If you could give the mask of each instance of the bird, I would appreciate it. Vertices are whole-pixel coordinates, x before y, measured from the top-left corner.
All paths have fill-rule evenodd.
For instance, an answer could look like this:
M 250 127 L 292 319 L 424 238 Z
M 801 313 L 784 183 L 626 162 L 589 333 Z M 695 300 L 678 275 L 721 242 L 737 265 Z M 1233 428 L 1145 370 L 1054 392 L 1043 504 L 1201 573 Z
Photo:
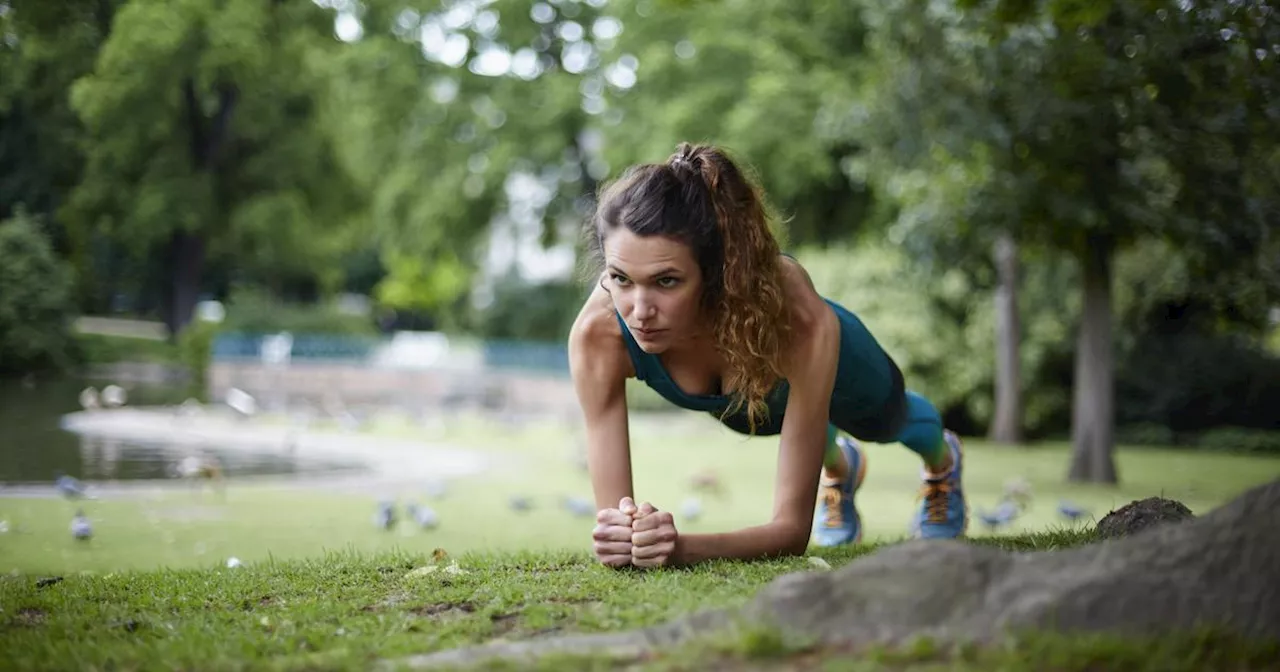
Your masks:
M 724 496 L 724 491 L 723 486 L 717 474 L 713 471 L 709 469 L 701 472 L 695 475 L 691 478 L 691 484 L 694 490 L 704 492 L 718 496 Z
M 85 483 L 60 471 L 56 473 L 56 479 L 55 483 L 56 487 L 63 495 L 69 499 L 78 499 L 87 497 L 87 491 Z
M 1064 499 L 1059 502 L 1058 509 L 1059 513 L 1068 519 L 1074 521 L 1089 515 L 1087 510 L 1074 503 Z
M 594 505 L 584 498 L 575 496 L 567 496 L 562 501 L 564 507 L 573 515 L 579 517 L 586 517 L 594 515 L 596 513 Z
M 127 398 L 127 393 L 123 388 L 115 384 L 111 384 L 102 389 L 100 397 L 103 406 L 110 408 L 117 408 L 125 405 Z
M 378 509 L 374 516 L 374 523 L 383 529 L 390 530 L 396 524 L 396 516 L 393 502 L 385 500 L 379 503 Z
M 528 497 L 522 496 L 514 496 L 509 499 L 509 504 L 512 509 L 519 512 L 525 512 L 531 510 L 533 507 L 532 501 Z
M 410 502 L 406 506 L 406 511 L 409 517 L 413 519 L 418 526 L 423 529 L 433 529 L 439 525 L 439 519 L 437 515 L 433 510 L 426 506 Z
M 89 521 L 84 515 L 83 510 L 77 510 L 71 522 L 70 528 L 73 538 L 80 541 L 88 541 L 92 536 L 92 527 Z
M 86 410 L 94 410 L 100 408 L 100 396 L 97 390 L 93 387 L 87 387 L 82 390 L 79 395 L 79 402 L 82 408 Z
M 994 510 L 978 510 L 978 517 L 990 530 L 994 530 L 1002 526 L 1010 523 L 1017 518 L 1019 511 L 1016 504 L 1009 500 L 1002 500 Z
M 1024 478 L 1019 476 L 1008 479 L 1004 485 L 1004 499 L 1015 503 L 1019 509 L 1024 510 L 1028 507 L 1032 498 L 1030 483 Z

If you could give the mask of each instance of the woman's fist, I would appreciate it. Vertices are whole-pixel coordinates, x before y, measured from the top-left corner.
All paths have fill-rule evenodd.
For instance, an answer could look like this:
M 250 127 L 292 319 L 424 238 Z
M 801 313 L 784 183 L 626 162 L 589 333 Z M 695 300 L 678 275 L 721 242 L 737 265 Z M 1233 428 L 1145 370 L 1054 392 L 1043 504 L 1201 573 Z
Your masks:
M 593 549 L 597 558 L 601 563 L 614 568 L 622 567 L 632 563 L 632 518 L 637 512 L 637 508 L 631 498 L 622 498 L 618 508 L 602 509 L 597 513 L 597 524 L 593 531 Z
M 658 510 L 646 501 L 640 507 L 631 524 L 630 550 L 631 554 L 630 563 L 638 567 L 661 567 L 672 563 L 675 555 L 678 535 L 671 512 Z

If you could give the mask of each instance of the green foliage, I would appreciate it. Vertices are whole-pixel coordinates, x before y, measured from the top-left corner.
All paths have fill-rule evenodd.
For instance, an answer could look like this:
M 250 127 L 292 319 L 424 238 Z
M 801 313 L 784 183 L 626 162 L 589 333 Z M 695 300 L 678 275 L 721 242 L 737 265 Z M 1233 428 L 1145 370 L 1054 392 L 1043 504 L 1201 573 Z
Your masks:
M 187 369 L 190 377 L 188 386 L 194 396 L 201 399 L 205 398 L 208 388 L 208 370 L 212 362 L 212 351 L 214 341 L 220 331 L 220 326 L 214 323 L 200 320 L 192 320 L 179 334 L 177 339 L 178 359 Z
M 181 361 L 179 350 L 170 341 L 136 337 L 99 334 L 76 333 L 73 338 L 76 358 L 81 364 L 90 365 L 110 364 L 120 362 L 149 362 L 167 364 Z
M 1269 429 L 1238 427 L 1218 427 L 1204 432 L 1195 437 L 1194 444 L 1201 449 L 1234 452 L 1280 455 L 1280 431 L 1273 427 Z
M 960 413 L 981 428 L 991 417 L 995 350 L 991 295 L 981 283 L 957 269 L 932 269 L 908 257 L 903 248 L 881 240 L 869 239 L 857 245 L 805 250 L 796 254 L 808 270 L 819 293 L 849 308 L 862 320 L 904 371 L 908 387 L 928 397 L 946 413 Z M 1068 402 L 1067 391 L 1054 376 L 1053 364 L 1062 358 L 1077 307 L 1057 289 L 1072 275 L 1069 265 L 1045 264 L 1028 268 L 1020 301 L 1024 339 L 1021 351 L 1025 402 L 1025 425 L 1032 433 L 1049 429 L 1050 424 L 1060 420 Z
M 796 245 L 841 240 L 869 222 L 873 198 L 864 181 L 848 176 L 841 163 L 857 149 L 849 141 L 845 116 L 860 77 L 867 29 L 860 13 L 845 3 L 828 0 L 800 3 L 781 0 L 703 2 L 653 11 L 648 0 L 623 0 L 607 7 L 627 25 L 615 46 L 604 54 L 603 62 L 631 56 L 641 65 L 634 87 L 605 86 L 607 110 L 602 116 L 607 162 L 616 177 L 627 164 L 663 161 L 680 141 L 711 142 L 727 148 L 757 176 L 780 219 L 779 230 Z
M 56 256 L 39 221 L 20 211 L 12 218 L 0 222 L 0 374 L 25 372 L 38 369 L 67 367 L 70 363 L 71 341 L 69 330 L 69 321 L 73 312 L 71 297 L 71 271 L 67 264 Z
M 476 310 L 469 325 L 476 336 L 492 339 L 521 339 L 563 343 L 567 341 L 570 328 L 590 290 L 571 280 L 530 283 L 513 273 L 497 278 L 492 287 L 492 300 L 488 305 Z
M 175 232 L 189 232 L 199 241 L 198 252 L 183 265 L 232 255 L 243 275 L 269 284 L 312 273 L 323 287 L 338 284 L 335 260 L 360 229 L 362 199 L 333 154 L 324 99 L 329 79 L 326 54 L 333 48 L 331 13 L 312 3 L 261 3 L 253 0 L 160 2 L 139 0 L 122 4 L 89 72 L 66 92 L 86 134 L 83 175 L 59 212 L 87 240 L 100 233 L 133 252 L 134 259 L 174 254 L 167 246 Z M 184 286 L 179 273 L 165 278 L 188 301 L 195 301 L 199 287 Z
M 470 270 L 453 254 L 445 252 L 431 259 L 405 253 L 398 250 L 390 250 L 384 254 L 383 262 L 388 271 L 375 288 L 375 294 L 379 304 L 393 309 L 402 310 L 440 311 L 456 303 L 469 289 Z
M 240 288 L 233 292 L 226 303 L 226 315 L 220 331 L 253 334 L 269 334 L 287 331 L 295 335 L 322 334 L 332 335 L 369 336 L 376 334 L 376 326 L 368 315 L 345 312 L 335 304 L 330 302 L 309 305 L 288 303 L 272 297 L 268 292 L 254 288 Z

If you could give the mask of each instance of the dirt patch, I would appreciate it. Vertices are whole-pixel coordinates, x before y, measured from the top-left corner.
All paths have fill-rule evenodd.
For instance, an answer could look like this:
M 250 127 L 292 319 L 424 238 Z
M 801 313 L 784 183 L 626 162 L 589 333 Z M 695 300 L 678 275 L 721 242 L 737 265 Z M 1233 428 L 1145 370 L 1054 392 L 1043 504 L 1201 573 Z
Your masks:
M 601 601 L 594 598 L 578 597 L 552 597 L 546 600 L 547 603 L 556 604 L 581 605 L 588 604 L 593 605 L 602 603 Z
M 1133 502 L 1109 513 L 1098 522 L 1096 530 L 1100 538 L 1115 538 L 1127 536 L 1160 525 L 1185 521 L 1195 518 L 1190 509 L 1178 501 L 1157 497 L 1153 497 Z
M 376 611 L 384 609 L 396 607 L 408 601 L 412 597 L 407 593 L 401 592 L 390 595 L 385 599 L 379 602 L 361 607 L 361 611 L 368 612 Z
M 43 624 L 46 619 L 46 614 L 43 610 L 31 607 L 18 609 L 10 623 L 15 627 L 35 627 Z
M 476 607 L 473 603 L 465 602 L 457 603 L 441 602 L 411 608 L 407 611 L 416 615 L 440 619 L 460 617 L 465 614 L 470 614 L 476 612 Z
M 490 620 L 493 626 L 493 634 L 499 636 L 507 634 L 514 630 L 518 624 L 519 620 L 519 612 L 512 612 L 510 613 L 495 613 L 490 616 Z
M 255 600 L 251 599 L 244 599 L 241 603 L 241 609 L 245 611 L 251 611 L 255 608 L 267 607 L 276 604 L 276 599 L 270 595 L 263 595 Z

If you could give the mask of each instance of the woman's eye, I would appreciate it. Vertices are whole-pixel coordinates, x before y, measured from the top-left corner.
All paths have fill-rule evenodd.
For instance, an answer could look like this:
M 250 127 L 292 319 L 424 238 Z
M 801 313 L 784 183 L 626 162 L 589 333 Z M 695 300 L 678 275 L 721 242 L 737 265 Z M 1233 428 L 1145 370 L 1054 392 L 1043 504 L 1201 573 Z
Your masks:
M 669 277 L 664 277 L 658 281 L 660 286 L 666 288 L 670 288 L 675 286 L 679 283 L 678 279 Z
M 623 285 L 630 281 L 626 277 L 615 274 L 611 277 L 616 284 Z

